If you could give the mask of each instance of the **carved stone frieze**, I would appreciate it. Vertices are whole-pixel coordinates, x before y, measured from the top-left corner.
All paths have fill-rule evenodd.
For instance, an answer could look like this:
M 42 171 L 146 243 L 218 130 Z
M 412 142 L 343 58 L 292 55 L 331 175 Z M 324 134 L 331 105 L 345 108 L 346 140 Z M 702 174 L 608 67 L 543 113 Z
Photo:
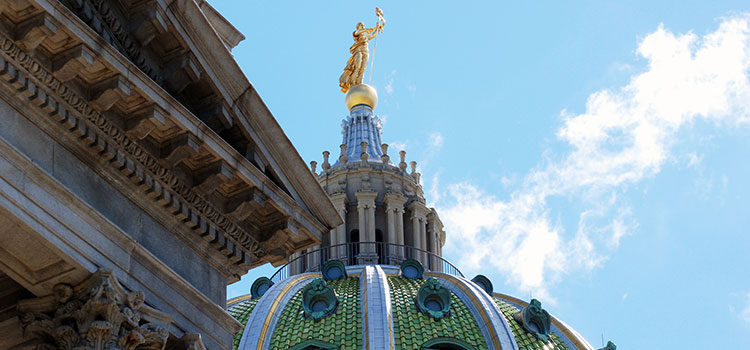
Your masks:
M 20 300 L 17 307 L 21 315 L 20 320 L 26 337 L 36 338 L 39 343 L 36 349 L 83 350 L 164 350 L 169 336 L 168 327 L 171 321 L 171 317 L 146 305 L 144 293 L 138 291 L 128 292 L 118 282 L 112 271 L 100 270 L 87 280 L 74 287 L 67 284 L 58 284 L 54 286 L 52 295 L 34 299 Z M 202 345 L 193 347 L 199 349 Z M 183 345 L 179 348 L 189 348 Z
M 16 90 L 19 95 L 28 99 L 31 105 L 37 106 L 87 146 L 93 148 L 102 160 L 106 161 L 148 193 L 151 198 L 164 206 L 167 211 L 183 220 L 186 225 L 206 240 L 225 240 L 224 251 L 237 254 L 249 254 L 249 259 L 241 259 L 240 264 L 247 265 L 266 255 L 266 251 L 260 246 L 258 241 L 232 221 L 219 209 L 195 192 L 190 185 L 179 178 L 169 169 L 160 164 L 155 157 L 129 137 L 125 132 L 89 104 L 72 89 L 67 86 L 8 38 L 0 36 L 0 79 Z M 235 245 L 242 247 L 242 252 L 235 252 Z M 222 238 L 225 232 L 228 239 Z

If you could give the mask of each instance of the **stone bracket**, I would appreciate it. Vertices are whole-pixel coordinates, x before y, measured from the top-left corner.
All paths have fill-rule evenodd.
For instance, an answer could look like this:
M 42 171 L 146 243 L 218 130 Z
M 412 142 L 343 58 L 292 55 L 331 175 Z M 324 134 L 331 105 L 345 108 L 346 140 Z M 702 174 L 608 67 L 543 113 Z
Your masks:
M 15 33 L 15 37 L 20 47 L 26 50 L 33 50 L 39 46 L 46 38 L 56 34 L 59 24 L 52 16 L 45 12 L 41 13 L 23 21 L 16 26 Z
M 82 71 L 95 64 L 95 62 L 97 55 L 85 45 L 80 44 L 56 56 L 53 62 L 53 73 L 60 81 L 65 82 L 72 80 Z
M 137 14 L 133 15 L 130 24 L 130 30 L 133 35 L 143 46 L 147 46 L 155 37 L 168 31 L 168 25 L 163 11 L 156 1 L 152 1 L 145 5 Z
M 130 85 L 125 78 L 120 75 L 116 75 L 91 87 L 92 95 L 92 100 L 89 102 L 95 107 L 101 111 L 105 111 L 111 109 L 114 104 L 130 95 L 131 91 Z
M 170 167 L 173 167 L 182 161 L 190 157 L 199 151 L 202 143 L 196 136 L 190 133 L 181 133 L 162 143 L 161 146 L 160 155 L 163 162 Z

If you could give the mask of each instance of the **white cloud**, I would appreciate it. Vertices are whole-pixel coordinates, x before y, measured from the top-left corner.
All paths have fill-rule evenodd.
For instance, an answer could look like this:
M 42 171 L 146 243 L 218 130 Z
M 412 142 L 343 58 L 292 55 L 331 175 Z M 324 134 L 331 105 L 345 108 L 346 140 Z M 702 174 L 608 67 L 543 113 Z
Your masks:
M 397 141 L 394 141 L 389 144 L 389 155 L 390 155 L 392 159 L 398 160 L 398 155 L 400 151 L 405 150 L 403 151 L 408 151 L 408 148 L 406 143 Z
M 747 304 L 740 313 L 740 318 L 745 322 L 750 323 L 750 292 L 748 292 L 746 296 L 746 300 L 745 301 Z
M 392 70 L 388 78 L 388 81 L 385 86 L 385 90 L 388 95 L 392 95 L 394 91 L 393 83 L 397 72 L 396 70 Z
M 688 162 L 688 167 L 692 167 L 694 168 L 698 166 L 702 163 L 704 155 L 698 155 L 694 152 L 692 152 L 687 154 Z
M 442 133 L 438 132 L 432 132 L 429 137 L 429 143 L 431 147 L 439 149 L 443 145 L 444 139 Z
M 677 132 L 700 118 L 719 126 L 744 126 L 750 119 L 750 15 L 723 18 L 717 30 L 701 37 L 693 33 L 675 34 L 660 26 L 640 42 L 637 51 L 648 63 L 646 71 L 631 77 L 627 85 L 618 89 L 597 91 L 589 96 L 584 113 L 575 115 L 562 111 L 563 122 L 557 133 L 558 138 L 570 145 L 570 150 L 555 161 L 546 162 L 531 170 L 508 199 L 500 199 L 468 183 L 448 185 L 444 202 L 438 205 L 451 244 L 445 247 L 455 250 L 463 265 L 476 272 L 497 269 L 521 290 L 549 296 L 548 288 L 566 274 L 595 268 L 605 261 L 603 249 L 615 249 L 637 224 L 628 209 L 616 201 L 616 194 L 628 185 L 659 173 L 665 161 L 671 157 L 672 145 L 678 141 Z M 560 223 L 552 221 L 548 200 L 554 197 L 580 197 L 584 205 L 591 207 L 581 212 L 577 229 L 568 233 Z

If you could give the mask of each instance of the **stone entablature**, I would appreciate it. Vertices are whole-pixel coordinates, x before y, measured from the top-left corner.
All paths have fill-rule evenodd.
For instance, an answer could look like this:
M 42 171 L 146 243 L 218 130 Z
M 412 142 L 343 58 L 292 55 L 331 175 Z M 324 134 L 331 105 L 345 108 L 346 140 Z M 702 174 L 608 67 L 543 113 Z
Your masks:
M 319 241 L 320 233 L 339 223 L 336 213 L 327 200 L 309 199 L 315 191 L 314 179 L 303 171 L 292 174 L 304 164 L 294 159 L 297 151 L 285 152 L 263 145 L 278 144 L 291 147 L 251 87 L 236 95 L 215 68 L 216 63 L 202 56 L 207 49 L 198 50 L 193 42 L 186 35 L 192 28 L 183 27 L 186 17 L 193 18 L 192 27 L 208 23 L 193 1 L 174 1 L 168 8 L 158 1 L 130 2 L 115 6 L 105 1 L 49 1 L 1 0 L 0 14 L 6 18 L 6 25 L 0 26 L 3 92 L 6 101 L 19 97 L 37 110 L 29 112 L 48 117 L 34 120 L 83 159 L 89 159 L 108 174 L 107 178 L 124 193 L 136 193 L 143 206 L 153 208 L 154 215 L 170 216 L 184 225 L 178 230 L 191 233 L 185 237 L 196 250 L 215 249 L 215 266 L 224 272 L 229 281 L 237 280 L 249 268 L 266 262 L 281 263 L 291 252 Z M 220 104 L 206 109 L 220 114 L 207 114 L 179 97 L 189 95 L 186 89 L 197 89 L 213 95 Z M 144 66 L 153 64 L 148 55 L 178 60 L 158 76 Z M 176 37 L 173 45 L 183 45 L 169 54 L 156 55 L 143 47 L 164 47 L 160 41 Z M 279 134 L 253 132 L 252 123 L 261 123 L 259 130 L 278 129 Z M 138 20 L 132 26 L 123 26 L 125 17 Z M 211 88 L 196 88 L 208 82 Z M 296 191 L 307 186 L 310 191 Z

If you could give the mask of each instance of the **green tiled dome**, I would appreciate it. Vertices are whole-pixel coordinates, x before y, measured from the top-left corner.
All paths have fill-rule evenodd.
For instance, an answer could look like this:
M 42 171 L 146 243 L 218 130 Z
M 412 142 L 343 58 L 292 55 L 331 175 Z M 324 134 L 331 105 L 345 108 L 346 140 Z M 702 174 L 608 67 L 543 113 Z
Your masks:
M 525 302 L 499 294 L 489 296 L 485 288 L 463 277 L 433 272 L 421 279 L 401 277 L 397 268 L 375 265 L 347 267 L 348 277 L 324 282 L 320 273 L 307 273 L 289 277 L 276 283 L 260 298 L 241 297 L 230 301 L 228 312 L 246 327 L 235 335 L 234 350 L 269 349 L 430 349 L 434 348 L 447 349 L 538 349 L 551 350 L 594 349 L 572 330 L 553 318 L 549 331 L 542 336 L 528 331 L 527 319 L 519 319 L 519 314 L 528 306 Z M 447 316 L 438 318 L 416 305 L 420 288 L 432 288 L 444 295 L 448 291 L 450 298 Z M 337 306 L 333 313 L 318 319 L 305 314 L 303 295 L 312 288 L 318 292 L 329 288 L 328 306 L 332 300 Z M 307 304 L 308 309 L 316 307 Z

